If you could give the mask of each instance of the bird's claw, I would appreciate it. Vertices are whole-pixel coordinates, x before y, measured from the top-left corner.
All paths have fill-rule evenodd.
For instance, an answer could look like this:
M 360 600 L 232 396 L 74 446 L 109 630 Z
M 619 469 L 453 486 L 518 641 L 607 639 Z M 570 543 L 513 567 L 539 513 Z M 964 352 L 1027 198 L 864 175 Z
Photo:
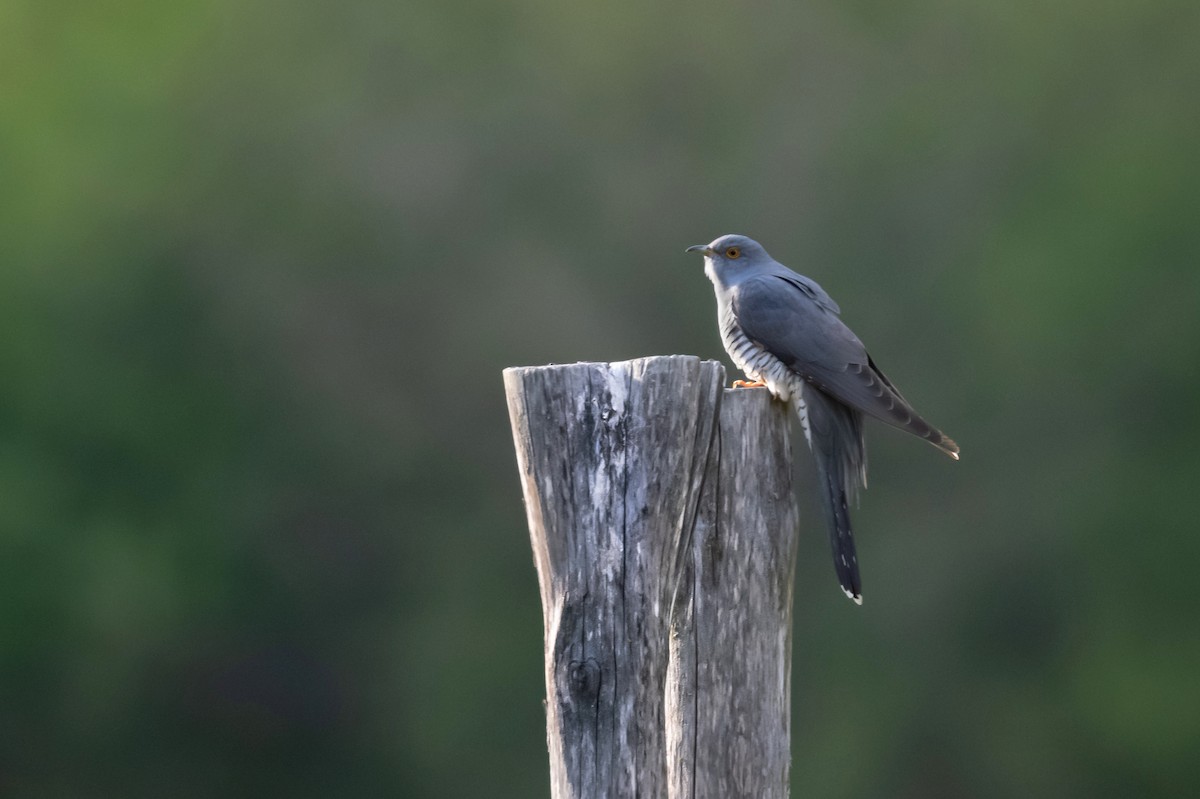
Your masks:
M 755 381 L 737 380 L 732 383 L 732 388 L 750 388 L 765 387 L 766 384 L 762 381 Z

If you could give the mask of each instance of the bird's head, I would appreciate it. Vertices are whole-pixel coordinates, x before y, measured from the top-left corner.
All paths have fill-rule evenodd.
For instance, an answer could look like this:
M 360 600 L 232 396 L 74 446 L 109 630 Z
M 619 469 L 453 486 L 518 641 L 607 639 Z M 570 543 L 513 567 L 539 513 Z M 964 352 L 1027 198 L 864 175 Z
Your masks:
M 695 245 L 687 248 L 686 252 L 700 252 L 706 257 L 706 271 L 714 281 L 727 286 L 737 282 L 740 276 L 772 263 L 772 260 L 763 247 L 754 240 L 742 235 L 729 234 L 720 237 L 706 245 Z

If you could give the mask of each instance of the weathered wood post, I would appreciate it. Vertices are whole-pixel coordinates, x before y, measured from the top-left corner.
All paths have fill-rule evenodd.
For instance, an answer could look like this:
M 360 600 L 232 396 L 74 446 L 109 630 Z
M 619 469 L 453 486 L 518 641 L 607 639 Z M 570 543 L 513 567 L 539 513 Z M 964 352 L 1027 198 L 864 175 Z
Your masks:
M 728 411 L 722 411 L 724 369 L 717 363 L 682 355 L 613 363 L 506 369 L 504 377 L 544 614 L 546 706 L 553 797 L 786 797 L 789 735 L 790 606 L 796 524 L 785 411 L 762 391 L 725 392 Z

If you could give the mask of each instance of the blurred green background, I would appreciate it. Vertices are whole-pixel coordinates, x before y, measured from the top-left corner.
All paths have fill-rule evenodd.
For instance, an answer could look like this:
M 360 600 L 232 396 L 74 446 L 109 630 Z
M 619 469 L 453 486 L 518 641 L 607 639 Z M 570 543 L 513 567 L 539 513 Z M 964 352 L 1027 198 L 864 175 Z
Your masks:
M 873 484 L 856 516 L 867 604 L 856 609 L 836 587 L 803 453 L 797 480 L 805 520 L 796 593 L 794 795 L 842 797 L 1194 797 L 1200 779 L 1200 600 L 1196 599 L 1200 349 L 1200 8 L 1194 2 L 1030 3 L 871 2 L 378 2 L 41 2 L 0 2 L 0 794 L 9 797 L 535 797 L 548 795 L 538 598 L 500 377 L 503 366 L 683 353 L 723 358 L 702 262 L 682 249 L 728 232 L 746 233 L 830 291 L 880 364 L 922 412 L 963 445 L 961 464 L 877 424 L 869 427 Z

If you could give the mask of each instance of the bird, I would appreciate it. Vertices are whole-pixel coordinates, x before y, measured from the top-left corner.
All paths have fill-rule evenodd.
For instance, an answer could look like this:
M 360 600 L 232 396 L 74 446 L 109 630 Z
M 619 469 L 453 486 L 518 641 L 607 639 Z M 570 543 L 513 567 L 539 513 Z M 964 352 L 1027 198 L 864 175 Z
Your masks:
M 817 283 L 774 260 L 756 240 L 732 233 L 685 250 L 705 255 L 705 271 L 715 289 L 721 340 L 732 361 L 750 380 L 735 380 L 734 387 L 765 386 L 776 399 L 792 405 L 815 459 L 821 500 L 828 529 L 836 574 L 843 592 L 858 605 L 862 605 L 862 586 L 849 512 L 860 485 L 866 487 L 867 460 L 863 426 L 866 415 L 922 438 L 957 461 L 961 450 L 954 441 L 920 417 L 887 376 L 875 364 L 861 341 L 840 318 L 841 308 Z

